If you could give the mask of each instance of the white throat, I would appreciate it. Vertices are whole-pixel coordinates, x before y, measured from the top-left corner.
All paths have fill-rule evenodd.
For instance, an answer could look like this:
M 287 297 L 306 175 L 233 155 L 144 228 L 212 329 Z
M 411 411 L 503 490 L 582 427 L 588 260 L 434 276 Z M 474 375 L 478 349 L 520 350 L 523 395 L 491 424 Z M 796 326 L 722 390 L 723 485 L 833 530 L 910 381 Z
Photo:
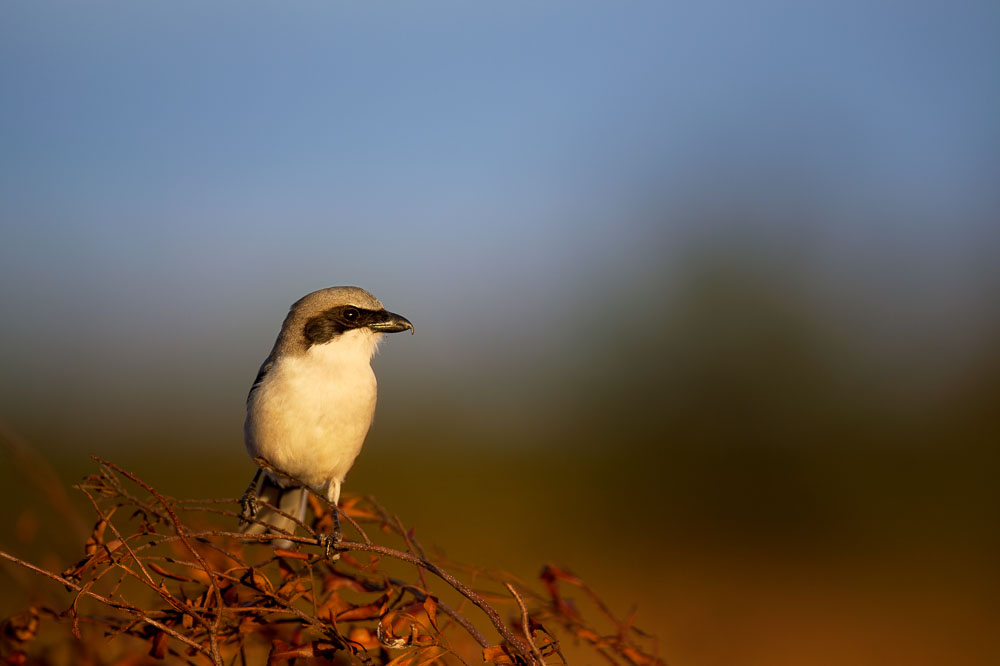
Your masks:
M 377 351 L 383 335 L 365 327 L 346 331 L 328 342 L 309 347 L 305 355 L 312 363 L 329 364 L 346 364 L 363 363 L 368 364 Z

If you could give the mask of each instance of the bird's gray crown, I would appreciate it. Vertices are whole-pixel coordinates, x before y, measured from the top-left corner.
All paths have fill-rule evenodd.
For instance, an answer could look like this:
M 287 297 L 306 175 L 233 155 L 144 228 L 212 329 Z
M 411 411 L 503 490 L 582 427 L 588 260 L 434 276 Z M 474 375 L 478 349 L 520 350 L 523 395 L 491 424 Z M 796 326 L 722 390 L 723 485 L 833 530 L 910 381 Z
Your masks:
M 381 310 L 385 308 L 375 296 L 360 287 L 350 286 L 335 286 L 312 292 L 301 298 L 292 305 L 290 314 L 300 314 L 309 317 L 333 307 L 349 305 L 370 310 Z

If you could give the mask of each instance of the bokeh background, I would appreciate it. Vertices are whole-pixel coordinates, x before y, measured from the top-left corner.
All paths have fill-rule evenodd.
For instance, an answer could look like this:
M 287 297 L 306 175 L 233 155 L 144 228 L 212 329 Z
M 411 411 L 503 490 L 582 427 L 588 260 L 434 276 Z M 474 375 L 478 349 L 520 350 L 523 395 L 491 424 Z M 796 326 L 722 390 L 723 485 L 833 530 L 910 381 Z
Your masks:
M 637 607 L 636 624 L 659 635 L 661 654 L 672 664 L 993 664 L 998 656 L 1000 409 L 1000 7 L 995 2 L 655 3 L 49 2 L 5 1 L 0 8 L 0 417 L 5 422 L 0 547 L 42 560 L 67 563 L 79 555 L 69 519 L 30 479 L 46 464 L 68 485 L 92 469 L 89 452 L 111 457 L 173 495 L 236 497 L 253 471 L 240 440 L 245 394 L 289 304 L 309 290 L 336 284 L 361 284 L 415 323 L 416 335 L 389 338 L 376 362 L 382 392 L 374 430 L 344 490 L 373 493 L 448 555 L 533 576 L 545 561 L 561 562 L 591 582 L 621 615 Z

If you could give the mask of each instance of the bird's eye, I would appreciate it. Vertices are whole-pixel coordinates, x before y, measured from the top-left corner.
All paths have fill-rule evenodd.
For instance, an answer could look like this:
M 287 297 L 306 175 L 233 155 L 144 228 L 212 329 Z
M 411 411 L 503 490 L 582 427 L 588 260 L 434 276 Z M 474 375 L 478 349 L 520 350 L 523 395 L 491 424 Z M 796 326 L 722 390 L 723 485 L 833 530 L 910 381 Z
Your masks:
M 344 309 L 343 315 L 344 319 L 350 322 L 354 322 L 360 317 L 360 313 L 358 309 L 351 307 Z

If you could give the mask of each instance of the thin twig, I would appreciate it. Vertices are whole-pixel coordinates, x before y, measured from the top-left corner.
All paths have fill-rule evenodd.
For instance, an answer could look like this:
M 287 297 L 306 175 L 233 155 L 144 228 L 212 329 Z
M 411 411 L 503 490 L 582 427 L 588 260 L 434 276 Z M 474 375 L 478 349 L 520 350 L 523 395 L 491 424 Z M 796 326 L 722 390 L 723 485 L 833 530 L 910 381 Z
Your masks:
M 292 520 L 305 534 L 276 530 L 257 535 L 216 528 L 220 519 L 234 523 L 240 515 L 220 505 L 238 500 L 183 500 L 166 496 L 118 465 L 96 458 L 100 469 L 78 485 L 100 518 L 88 540 L 88 555 L 60 576 L 4 552 L 1 559 L 66 585 L 74 593 L 70 609 L 62 614 L 42 606 L 38 610 L 58 619 L 69 617 L 76 636 L 82 623 L 104 627 L 106 636 L 126 636 L 151 641 L 151 655 L 166 654 L 194 665 L 191 655 L 201 655 L 220 665 L 223 651 L 232 654 L 232 665 L 247 663 L 247 637 L 254 634 L 272 642 L 270 654 L 320 658 L 347 650 L 354 661 L 385 664 L 391 658 L 385 650 L 368 653 L 376 637 L 408 650 L 413 661 L 439 660 L 449 652 L 465 665 L 467 660 L 452 648 L 448 632 L 460 628 L 482 648 L 485 660 L 511 661 L 518 666 L 545 666 L 545 652 L 559 653 L 559 640 L 536 619 L 571 633 L 604 661 L 663 665 L 654 650 L 652 655 L 638 644 L 652 638 L 632 625 L 632 617 L 617 621 L 587 586 L 572 574 L 550 567 L 542 576 L 550 595 L 543 596 L 514 576 L 430 558 L 398 517 L 384 510 L 372 497 L 363 505 L 346 505 L 359 519 L 355 520 L 309 487 L 317 522 L 329 519 L 323 507 L 353 524 L 363 541 L 341 541 L 336 548 L 345 554 L 337 567 L 313 549 L 277 550 L 251 564 L 249 545 L 285 540 L 303 546 L 325 545 L 312 523 Z M 520 608 L 525 643 L 486 599 L 490 596 L 459 580 L 451 571 L 464 571 L 473 586 L 480 577 L 505 586 Z M 617 635 L 606 636 L 590 627 L 557 589 L 558 580 L 582 589 L 618 629 Z M 434 619 L 426 571 L 442 579 L 462 597 L 457 609 L 433 597 L 438 616 L 448 616 L 440 625 Z M 357 522 L 379 522 L 387 532 L 402 536 L 407 552 L 373 543 Z M 494 647 L 461 610 L 471 602 L 485 614 L 506 645 Z M 379 568 L 382 557 L 416 566 L 415 580 L 395 579 Z M 130 602 L 123 596 L 132 578 L 151 599 L 152 607 Z M 397 615 L 412 619 L 408 634 L 393 635 L 391 625 Z M 339 589 L 365 594 L 379 593 L 377 600 L 349 602 Z M 140 522 L 132 533 L 113 521 L 129 513 Z M 87 612 L 89 598 L 115 611 L 104 615 Z M 531 628 L 544 632 L 549 640 L 540 647 Z M 371 562 L 365 564 L 351 552 L 372 553 Z M 416 619 L 421 606 L 431 620 L 431 626 Z M 535 619 L 528 615 L 529 601 L 541 607 Z M 163 643 L 167 636 L 181 641 L 185 647 Z M 194 520 L 201 514 L 209 519 L 185 524 L 179 516 Z M 273 472 L 304 488 L 297 479 Z M 94 589 L 111 574 L 114 579 Z M 134 493 L 133 483 L 145 492 Z
M 109 468 L 131 480 L 156 498 L 167 513 L 177 534 L 187 548 L 201 564 L 208 578 L 212 590 L 216 598 L 217 608 L 216 616 L 213 624 L 209 631 L 212 659 L 216 666 L 224 666 L 218 644 L 217 634 L 223 603 L 222 597 L 212 569 L 208 565 L 201 554 L 185 537 L 184 528 L 177 516 L 170 506 L 166 498 L 148 484 L 129 472 L 108 461 L 103 460 L 96 456 L 90 456 L 103 466 Z
M 530 627 L 527 608 L 522 598 L 510 583 L 505 583 L 506 587 L 516 600 L 521 610 L 522 616 L 522 629 L 532 653 L 539 662 L 544 665 L 545 663 L 541 653 L 534 641 Z
M 446 571 L 434 563 L 420 558 L 415 555 L 380 545 L 348 541 L 344 541 L 338 544 L 338 550 L 371 552 L 401 560 L 423 568 L 442 579 L 471 601 L 485 613 L 499 633 L 511 646 L 531 663 L 535 661 L 530 651 L 505 624 L 499 614 L 484 598 Z M 316 540 L 305 537 L 264 534 L 247 534 L 228 532 L 213 532 L 209 534 L 247 541 L 256 541 L 265 542 L 279 539 L 308 544 L 318 545 Z
M 423 554 L 416 552 L 410 536 L 408 532 L 404 527 L 398 515 L 393 515 L 394 522 L 399 532 L 402 536 L 406 543 L 408 552 L 412 553 L 424 559 Z M 418 575 L 425 590 L 429 591 L 423 571 L 422 567 L 417 567 Z
M 93 592 L 69 580 L 0 550 L 0 556 L 9 561 L 31 570 L 43 576 L 51 579 L 109 606 L 132 614 L 143 622 L 157 628 L 211 658 L 210 652 L 197 643 L 167 626 L 151 618 L 143 611 L 130 605 L 115 601 Z

